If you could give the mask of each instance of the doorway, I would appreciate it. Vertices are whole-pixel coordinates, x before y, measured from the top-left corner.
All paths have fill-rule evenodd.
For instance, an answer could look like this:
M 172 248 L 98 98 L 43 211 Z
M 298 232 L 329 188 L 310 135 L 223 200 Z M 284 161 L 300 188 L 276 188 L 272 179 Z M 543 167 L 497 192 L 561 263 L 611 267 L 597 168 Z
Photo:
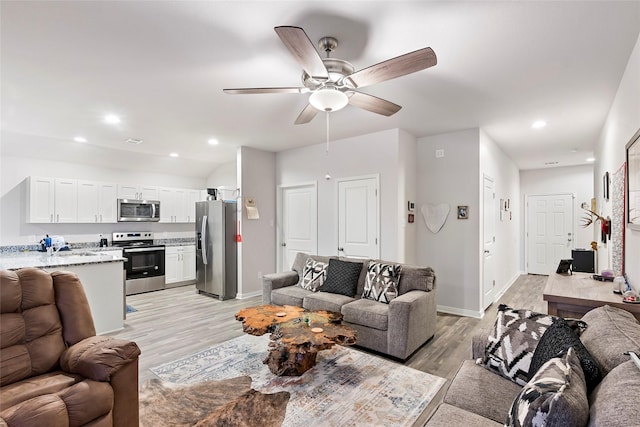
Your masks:
M 290 271 L 297 252 L 302 252 L 310 254 L 317 254 L 317 183 L 311 183 L 292 186 L 280 187 L 280 209 L 282 221 L 279 235 L 278 266 L 278 271 Z
M 378 196 L 379 176 L 347 178 L 336 180 L 338 188 L 338 255 L 352 257 L 376 259 L 380 259 L 379 240 L 379 200 Z
M 571 250 L 574 244 L 574 194 L 555 194 L 553 195 L 533 195 L 527 197 L 526 235 L 525 233 L 527 256 L 527 273 L 532 274 L 549 275 L 555 271 L 560 260 L 571 257 Z

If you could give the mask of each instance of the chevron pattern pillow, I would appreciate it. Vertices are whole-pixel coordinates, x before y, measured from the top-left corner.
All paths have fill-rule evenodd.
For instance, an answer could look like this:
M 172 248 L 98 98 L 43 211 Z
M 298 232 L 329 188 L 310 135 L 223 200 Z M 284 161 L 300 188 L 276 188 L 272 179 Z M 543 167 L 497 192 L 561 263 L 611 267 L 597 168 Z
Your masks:
M 307 260 L 303 269 L 302 279 L 299 285 L 301 288 L 317 292 L 318 290 L 323 284 L 325 280 L 327 271 L 328 263 L 316 261 L 310 257 Z
M 497 372 L 500 375 L 522 386 L 528 383 L 530 366 L 537 344 L 544 333 L 552 324 L 555 317 L 550 315 L 534 312 L 530 310 L 521 309 L 517 310 L 502 304 L 498 308 L 498 314 L 495 324 L 488 337 L 484 358 L 479 359 L 477 363 Z
M 367 275 L 363 294 L 362 298 L 370 299 L 387 304 L 398 295 L 398 284 L 401 272 L 401 265 L 369 261 L 367 268 Z

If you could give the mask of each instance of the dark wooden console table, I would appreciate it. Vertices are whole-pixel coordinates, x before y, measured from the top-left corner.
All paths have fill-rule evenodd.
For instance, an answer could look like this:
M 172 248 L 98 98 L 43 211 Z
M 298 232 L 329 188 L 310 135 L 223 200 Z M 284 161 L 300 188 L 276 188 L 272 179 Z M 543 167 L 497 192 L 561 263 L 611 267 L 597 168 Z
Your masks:
M 612 282 L 602 282 L 593 279 L 591 274 L 583 273 L 575 273 L 571 275 L 562 275 L 553 272 L 548 279 L 543 294 L 543 298 L 548 304 L 548 314 L 563 317 L 581 318 L 586 313 L 594 308 L 605 305 L 613 306 L 631 312 L 640 321 L 640 304 L 630 304 L 622 302 L 622 295 L 612 293 L 613 286 Z

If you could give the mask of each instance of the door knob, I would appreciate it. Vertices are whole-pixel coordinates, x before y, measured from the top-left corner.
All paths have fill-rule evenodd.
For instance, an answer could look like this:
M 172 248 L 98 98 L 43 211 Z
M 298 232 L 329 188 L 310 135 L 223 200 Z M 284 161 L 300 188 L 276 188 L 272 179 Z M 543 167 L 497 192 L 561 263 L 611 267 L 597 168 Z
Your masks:
M 286 247 L 286 245 L 287 247 L 286 242 L 284 242 L 280 245 L 283 247 Z
M 338 247 L 338 251 L 341 252 L 345 251 L 344 250 L 344 248 L 340 247 Z
M 490 251 L 488 250 L 484 250 L 485 255 L 486 254 L 490 253 Z

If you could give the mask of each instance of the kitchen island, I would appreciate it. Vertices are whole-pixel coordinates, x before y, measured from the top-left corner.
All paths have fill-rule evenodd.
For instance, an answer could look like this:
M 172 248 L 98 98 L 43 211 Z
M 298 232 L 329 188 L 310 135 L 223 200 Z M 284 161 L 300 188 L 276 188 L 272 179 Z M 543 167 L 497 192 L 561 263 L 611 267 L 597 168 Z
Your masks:
M 40 268 L 47 272 L 60 271 L 70 271 L 77 274 L 84 287 L 93 317 L 97 334 L 103 334 L 123 329 L 124 325 L 125 309 L 124 268 L 123 263 L 125 259 L 120 255 L 109 252 L 78 250 L 62 251 L 50 256 L 42 252 L 24 252 L 4 253 L 0 254 L 0 269 L 13 270 L 30 267 Z

